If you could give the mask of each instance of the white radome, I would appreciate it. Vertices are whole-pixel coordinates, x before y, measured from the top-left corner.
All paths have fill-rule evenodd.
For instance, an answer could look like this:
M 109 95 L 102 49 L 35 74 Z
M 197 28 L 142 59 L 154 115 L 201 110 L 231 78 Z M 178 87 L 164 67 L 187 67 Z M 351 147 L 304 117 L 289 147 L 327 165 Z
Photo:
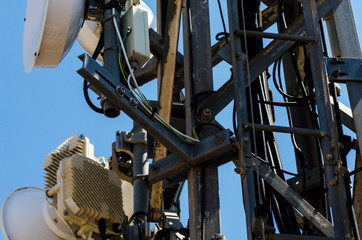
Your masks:
M 5 240 L 37 240 L 42 239 L 50 240 L 73 239 L 71 231 L 64 222 L 57 214 L 56 211 L 47 204 L 44 190 L 34 187 L 24 187 L 16 190 L 9 195 L 2 205 L 0 215 L 0 221 L 1 231 Z
M 30 73 L 34 67 L 45 67 L 49 68 L 56 67 L 69 51 L 77 37 L 83 21 L 85 8 L 85 0 L 28 0 L 27 7 L 24 29 L 23 44 L 23 58 L 24 70 L 28 73 Z

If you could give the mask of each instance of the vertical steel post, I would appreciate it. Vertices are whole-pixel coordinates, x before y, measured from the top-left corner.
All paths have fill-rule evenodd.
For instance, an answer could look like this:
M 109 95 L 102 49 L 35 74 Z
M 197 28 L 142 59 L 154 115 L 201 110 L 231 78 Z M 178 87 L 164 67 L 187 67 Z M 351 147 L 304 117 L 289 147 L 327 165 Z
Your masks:
M 343 0 L 340 5 L 336 7 L 330 17 L 326 19 L 331 45 L 332 52 L 333 56 L 339 57 L 352 58 L 362 59 L 362 55 L 358 37 L 354 20 L 353 15 L 352 8 L 350 0 Z M 351 108 L 356 129 L 356 134 L 358 139 L 359 147 L 359 151 L 362 152 L 362 84 L 355 82 L 348 82 L 346 83 L 348 91 Z
M 131 137 L 131 142 L 133 142 L 133 152 L 134 156 L 133 165 L 133 176 L 136 178 L 133 183 L 134 189 L 134 214 L 138 217 L 145 219 L 148 210 L 149 188 L 148 183 L 144 176 L 148 175 L 149 168 L 149 164 L 147 158 L 147 134 L 145 130 L 135 124 L 134 127 L 134 131 Z
M 310 171 L 316 168 L 319 168 L 320 180 L 320 185 L 312 189 L 306 189 L 306 200 L 312 204 L 318 211 L 325 215 L 327 214 L 325 200 L 323 171 L 321 167 L 321 159 L 318 139 L 312 136 L 300 135 L 295 134 L 294 137 L 296 146 L 300 148 L 305 158 L 306 162 L 307 171 Z M 293 96 L 303 97 L 302 91 L 299 86 L 296 72 L 291 54 L 287 51 L 283 56 L 283 64 L 286 89 L 287 93 Z M 310 117 L 310 105 L 305 106 L 307 107 L 289 108 L 291 115 L 291 121 L 294 127 L 313 129 L 313 123 Z M 284 7 L 289 10 L 284 12 L 287 26 L 291 24 L 301 15 L 299 3 L 293 0 L 284 0 Z M 304 55 L 303 46 L 297 44 L 293 52 L 295 58 L 296 64 L 302 78 L 308 74 L 305 72 L 304 65 L 306 64 L 307 60 Z M 302 169 L 302 163 L 296 154 L 296 164 L 299 174 L 303 174 Z M 306 181 L 301 184 L 307 184 L 307 179 L 304 180 Z M 312 224 L 309 228 L 315 228 Z
M 104 13 L 104 26 L 103 24 L 104 32 L 104 53 L 103 57 L 104 63 L 104 68 L 117 79 L 120 79 L 120 69 L 118 63 L 118 49 L 117 38 L 115 28 L 113 22 L 113 18 L 112 9 L 106 9 Z M 101 104 L 105 115 L 112 118 L 116 117 L 121 113 L 110 101 L 106 99 L 102 99 Z M 110 4 L 111 0 L 104 0 L 104 5 Z
M 118 63 L 118 47 L 116 33 L 115 28 L 113 22 L 113 18 L 112 9 L 107 9 L 104 14 L 104 57 L 103 55 L 104 63 L 104 68 L 110 73 L 117 79 L 120 79 L 120 69 Z M 105 5 L 110 3 L 112 1 L 110 0 L 105 0 L 104 3 Z
M 341 57 L 362 59 L 362 55 L 358 37 L 355 24 L 350 0 L 344 0 L 336 7 L 331 15 L 326 19 L 330 40 L 332 52 L 333 56 Z M 359 151 L 361 154 L 362 150 L 362 84 L 357 82 L 347 82 L 346 84 L 349 96 L 350 103 L 356 130 L 357 140 L 358 138 Z M 359 226 L 359 232 L 362 232 L 362 212 L 360 207 L 356 207 L 357 222 Z M 358 191 L 354 190 L 353 202 L 358 204 L 362 199 L 362 195 Z M 361 175 L 355 175 L 355 183 L 361 181 Z M 356 168 L 361 165 L 360 158 L 356 158 Z
M 253 240 L 253 231 L 252 227 L 255 220 L 256 196 L 254 178 L 255 180 L 253 169 L 245 165 L 245 158 L 251 158 L 251 149 L 250 136 L 249 132 L 243 130 L 243 124 L 248 122 L 248 111 L 245 85 L 246 87 L 246 79 L 244 79 L 245 74 L 244 69 L 244 65 L 245 57 L 243 57 L 242 48 L 242 41 L 233 34 L 235 30 L 240 30 L 239 19 L 238 4 L 238 0 L 228 0 L 229 29 L 230 33 L 231 55 L 232 59 L 235 96 L 235 103 L 237 115 L 238 132 L 237 136 L 241 146 L 239 153 L 239 160 L 241 177 L 243 189 L 244 206 L 246 215 L 247 235 L 249 240 Z
M 338 148 L 337 132 L 333 117 L 330 100 L 330 97 L 322 52 L 320 37 L 320 33 L 318 25 L 319 20 L 317 11 L 316 2 L 313 0 L 302 0 L 306 27 L 306 29 L 308 36 L 315 38 L 315 42 L 309 45 L 311 69 L 316 93 L 316 99 L 321 130 L 328 132 L 328 138 L 321 141 L 323 156 L 324 154 L 325 177 L 331 204 L 335 233 L 337 238 L 347 239 L 351 239 L 351 225 L 347 210 L 342 173 L 341 161 Z
M 128 135 L 127 134 L 128 141 L 133 144 L 133 179 L 134 177 L 133 186 L 133 220 L 135 224 L 129 228 L 129 239 L 133 240 L 144 239 L 148 239 L 150 233 L 149 230 L 149 224 L 147 221 L 147 215 L 149 200 L 149 184 L 146 178 L 149 172 L 149 165 L 147 157 L 147 135 L 146 131 L 135 123 L 134 124 L 133 133 Z
M 184 0 L 183 19 L 185 63 L 186 115 L 187 133 L 191 134 L 193 126 L 197 117 L 193 112 L 198 106 L 190 107 L 191 102 L 196 102 L 201 103 L 203 93 L 213 90 L 212 68 L 209 11 L 209 4 L 208 0 Z M 189 207 L 189 217 L 190 239 L 214 239 L 215 235 L 220 233 L 220 221 L 218 177 L 218 171 L 216 159 L 209 161 L 204 165 L 191 168 L 188 175 Z M 205 136 L 211 133 L 206 131 Z

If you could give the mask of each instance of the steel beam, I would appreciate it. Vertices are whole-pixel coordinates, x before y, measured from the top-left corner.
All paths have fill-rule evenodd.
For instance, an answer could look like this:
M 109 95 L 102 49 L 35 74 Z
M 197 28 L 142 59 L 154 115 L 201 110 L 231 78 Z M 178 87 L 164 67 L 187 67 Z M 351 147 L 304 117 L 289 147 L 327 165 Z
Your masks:
M 267 8 L 262 12 L 262 31 L 264 31 L 270 27 L 276 22 L 279 20 L 279 16 L 278 3 L 277 1 L 273 1 L 275 2 Z
M 186 108 L 186 123 L 187 133 L 191 135 L 194 124 L 196 124 L 194 113 L 194 97 L 198 97 L 197 102 L 202 102 L 203 98 L 202 93 L 213 90 L 212 65 L 212 52 L 210 36 L 209 0 L 185 0 L 183 8 L 184 54 L 185 58 L 184 62 L 185 74 L 185 86 L 186 100 L 185 104 Z M 220 233 L 220 210 L 218 180 L 218 176 L 217 159 L 212 159 L 206 164 L 190 168 L 188 176 L 189 206 L 189 215 L 190 239 L 213 239 L 216 234 Z M 204 131 L 205 136 L 212 134 L 210 131 Z
M 152 53 L 160 58 L 164 55 L 165 47 L 165 40 L 162 36 L 152 29 L 149 29 L 150 39 L 150 45 L 151 51 Z M 178 67 L 182 67 L 183 65 L 183 55 L 179 52 L 177 50 L 176 57 L 176 62 Z
M 255 57 L 250 61 L 250 78 L 252 82 L 255 79 L 272 64 L 285 53 L 288 49 L 294 45 L 294 42 L 290 41 L 278 40 L 274 40 Z M 200 104 L 198 111 L 201 109 L 208 108 L 212 111 L 212 117 L 215 117 L 222 108 L 217 105 L 226 105 L 232 101 L 234 94 L 233 83 L 234 79 L 230 79 L 220 88 L 214 94 L 210 96 L 210 100 L 206 100 L 201 106 Z M 320 18 L 321 18 L 331 11 L 336 5 L 343 0 L 321 0 L 317 2 L 318 10 L 318 14 Z M 284 33 L 296 35 L 301 35 L 305 30 L 304 17 L 302 16 L 295 20 L 294 24 L 291 24 L 287 30 Z M 244 73 L 244 78 L 247 78 L 246 73 Z M 225 99 L 230 100 L 230 102 L 225 101 Z M 245 84 L 248 86 L 248 83 Z
M 230 141 L 230 131 L 226 130 L 227 131 L 217 133 L 213 136 L 207 138 L 202 141 L 202 143 L 194 145 L 192 151 L 192 158 L 187 161 L 179 159 L 174 155 L 170 155 L 165 158 L 151 164 L 150 166 L 151 172 L 150 170 L 149 180 L 151 183 L 163 180 L 163 179 L 171 177 L 181 173 L 186 170 L 192 167 L 200 164 L 212 158 L 214 158 L 231 150 L 232 150 L 232 145 Z
M 284 181 L 265 165 L 261 164 L 257 165 L 259 161 L 254 158 L 248 161 L 248 165 L 252 167 L 255 172 L 258 167 L 260 176 L 276 191 L 279 193 L 295 208 L 306 218 L 319 229 L 328 237 L 335 237 L 334 228 L 332 224 L 326 219 L 317 211 L 304 199 L 297 193 Z
M 233 77 L 234 81 L 229 84 L 229 90 L 230 88 L 229 96 L 235 96 L 235 105 L 237 116 L 237 120 L 238 128 L 237 137 L 240 144 L 240 148 L 238 152 L 238 165 L 241 177 L 243 192 L 244 206 L 246 218 L 246 224 L 247 236 L 249 240 L 253 239 L 255 226 L 260 226 L 261 220 L 260 218 L 256 218 L 255 209 L 256 211 L 257 202 L 261 203 L 257 198 L 254 171 L 246 171 L 246 167 L 245 160 L 251 157 L 251 146 L 250 135 L 248 131 L 244 131 L 242 124 L 248 122 L 248 109 L 245 85 L 246 87 L 248 78 L 251 82 L 254 78 L 251 76 L 247 76 L 244 70 L 244 63 L 248 56 L 242 53 L 242 40 L 233 34 L 230 37 L 230 43 L 231 49 L 230 53 L 232 61 L 233 70 Z M 227 0 L 228 5 L 229 27 L 231 33 L 241 28 L 239 20 L 241 12 L 238 11 L 238 0 Z M 216 109 L 215 110 L 212 106 L 211 111 L 214 118 Z M 265 232 L 258 232 L 258 235 L 263 235 Z M 202 105 L 199 109 L 205 108 Z
M 313 169 L 308 171 L 306 176 L 307 180 L 307 184 L 306 189 L 315 189 L 320 186 L 321 182 L 320 181 L 321 177 L 320 174 L 320 170 L 319 168 L 315 168 Z M 287 180 L 288 185 L 292 187 L 291 188 L 299 194 L 302 194 L 303 190 L 303 176 L 297 176 Z
M 342 175 L 341 162 L 338 146 L 337 130 L 333 118 L 330 100 L 330 96 L 323 58 L 320 38 L 319 23 L 320 19 L 316 10 L 317 8 L 315 0 L 303 0 L 303 10 L 306 23 L 306 28 L 308 36 L 314 37 L 316 40 L 314 43 L 309 45 L 310 61 L 311 70 L 315 89 L 316 100 L 320 126 L 320 130 L 328 132 L 329 138 L 321 140 L 322 152 L 324 156 L 325 176 L 330 200 L 335 231 L 335 237 L 339 238 L 348 239 L 351 237 L 351 226 L 350 217 L 347 210 L 343 179 Z
M 362 59 L 362 54 L 354 21 L 352 8 L 350 0 L 344 0 L 339 6 L 335 8 L 333 12 L 327 20 L 327 24 L 331 46 L 333 56 L 348 58 Z M 360 153 L 362 152 L 362 86 L 361 82 L 347 82 L 346 84 L 355 127 Z M 358 216 L 357 221 L 360 233 L 362 230 L 362 213 L 360 208 L 356 214 Z M 361 202 L 361 193 L 356 197 L 352 198 L 354 202 Z M 362 177 L 360 175 L 354 179 Z M 353 236 L 357 239 L 358 239 L 358 236 Z
M 132 105 L 130 102 L 134 102 L 130 92 L 125 86 L 120 83 L 107 71 L 97 63 L 87 54 L 84 54 L 80 57 L 83 62 L 83 67 L 79 70 L 77 72 L 103 94 L 117 107 L 123 111 L 136 122 L 145 129 L 146 129 L 148 133 L 161 142 L 173 153 L 182 159 L 189 159 L 192 157 L 191 152 L 191 145 L 181 141 L 173 133 L 158 122 L 151 118 L 136 105 Z

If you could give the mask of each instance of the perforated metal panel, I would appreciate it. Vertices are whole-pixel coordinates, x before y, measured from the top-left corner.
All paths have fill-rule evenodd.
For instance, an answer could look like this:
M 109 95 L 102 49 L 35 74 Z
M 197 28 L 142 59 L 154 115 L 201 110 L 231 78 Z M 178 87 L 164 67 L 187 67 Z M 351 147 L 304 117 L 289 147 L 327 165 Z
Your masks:
M 55 186 L 57 182 L 57 171 L 59 167 L 60 161 L 65 158 L 69 157 L 75 154 L 80 154 L 94 159 L 94 147 L 90 144 L 88 139 L 86 137 L 82 137 L 78 135 L 73 135 L 56 148 L 56 150 L 48 155 L 45 159 L 43 164 L 43 168 L 45 173 L 45 189 L 49 189 Z
M 123 211 L 122 190 L 121 181 L 115 172 L 106 169 L 100 164 L 92 160 L 81 155 L 76 154 L 61 161 L 58 173 L 58 186 L 59 188 L 57 196 L 58 212 L 65 220 L 76 224 L 89 230 L 98 231 L 98 226 L 97 224 L 100 219 L 104 219 L 110 233 L 114 223 L 123 224 L 125 216 Z

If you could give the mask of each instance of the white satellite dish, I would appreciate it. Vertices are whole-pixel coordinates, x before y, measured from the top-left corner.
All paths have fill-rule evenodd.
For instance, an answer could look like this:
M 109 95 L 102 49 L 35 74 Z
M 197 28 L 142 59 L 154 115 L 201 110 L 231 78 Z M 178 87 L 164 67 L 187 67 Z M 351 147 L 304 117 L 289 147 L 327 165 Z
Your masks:
M 38 239 L 50 240 L 73 239 L 72 232 L 66 223 L 60 218 L 55 209 L 47 204 L 44 190 L 33 187 L 24 187 L 18 189 L 11 193 L 3 203 L 0 214 L 0 225 L 3 236 L 5 240 L 40 240 Z
M 56 67 L 68 52 L 76 38 L 83 22 L 85 7 L 85 0 L 28 0 L 25 22 L 24 28 L 23 45 L 23 60 L 24 68 L 27 73 L 31 72 L 34 67 Z

